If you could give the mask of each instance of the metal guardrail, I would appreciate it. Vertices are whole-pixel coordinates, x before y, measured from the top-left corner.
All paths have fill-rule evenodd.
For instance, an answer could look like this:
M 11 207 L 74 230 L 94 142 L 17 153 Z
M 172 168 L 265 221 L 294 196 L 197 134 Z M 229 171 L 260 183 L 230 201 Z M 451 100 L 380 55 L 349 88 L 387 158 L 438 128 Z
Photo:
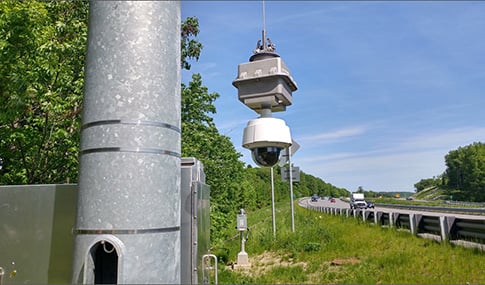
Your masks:
M 309 205 L 301 200 L 297 203 L 302 207 L 331 215 L 340 215 L 348 217 L 353 217 L 369 223 L 373 223 L 382 227 L 394 228 L 407 231 L 420 237 L 433 239 L 442 242 L 448 242 L 468 247 L 480 248 L 485 251 L 485 220 L 475 219 L 457 218 L 453 216 L 441 216 L 410 213 L 404 213 L 388 211 L 340 208 Z
M 429 206 L 412 205 L 394 204 L 388 204 L 376 203 L 375 206 L 394 208 L 402 209 L 417 210 L 435 211 L 442 212 L 458 213 L 477 214 L 481 214 L 481 215 L 485 214 L 485 209 L 483 208 L 465 208 L 451 207 Z

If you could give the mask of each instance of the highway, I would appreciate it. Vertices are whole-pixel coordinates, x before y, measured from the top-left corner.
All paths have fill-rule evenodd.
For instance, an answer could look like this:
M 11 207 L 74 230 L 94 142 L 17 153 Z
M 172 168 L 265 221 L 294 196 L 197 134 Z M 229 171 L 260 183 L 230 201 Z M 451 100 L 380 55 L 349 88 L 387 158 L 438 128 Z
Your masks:
M 409 214 L 421 214 L 426 213 L 427 216 L 452 216 L 458 218 L 480 220 L 485 220 L 485 215 L 455 213 L 424 210 L 428 207 L 421 207 L 423 208 L 418 210 L 402 209 L 390 207 L 375 206 L 375 209 L 367 209 L 373 212 L 373 210 L 383 212 L 391 212 Z M 338 208 L 349 209 L 349 203 L 344 201 L 338 198 L 335 198 L 335 202 L 333 203 L 326 199 L 319 199 L 315 202 L 311 202 L 310 196 L 300 199 L 300 204 L 305 205 L 317 206 L 321 207 Z

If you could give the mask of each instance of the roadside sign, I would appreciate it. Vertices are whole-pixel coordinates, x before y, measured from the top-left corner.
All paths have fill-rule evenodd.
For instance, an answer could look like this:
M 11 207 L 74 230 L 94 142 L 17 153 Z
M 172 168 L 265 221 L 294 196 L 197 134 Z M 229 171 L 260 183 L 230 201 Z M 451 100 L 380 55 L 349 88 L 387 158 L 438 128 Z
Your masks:
M 300 180 L 300 168 L 298 167 L 293 166 L 292 169 L 292 181 L 295 182 L 299 182 Z M 289 168 L 283 167 L 285 168 L 281 168 L 281 173 L 283 183 L 284 182 L 289 182 Z
M 289 162 L 289 157 L 296 153 L 300 146 L 296 141 L 292 140 L 292 144 L 289 148 L 285 148 L 281 151 L 281 157 L 279 163 L 277 164 L 281 167 L 287 163 Z M 288 155 L 288 150 L 289 149 L 289 153 Z

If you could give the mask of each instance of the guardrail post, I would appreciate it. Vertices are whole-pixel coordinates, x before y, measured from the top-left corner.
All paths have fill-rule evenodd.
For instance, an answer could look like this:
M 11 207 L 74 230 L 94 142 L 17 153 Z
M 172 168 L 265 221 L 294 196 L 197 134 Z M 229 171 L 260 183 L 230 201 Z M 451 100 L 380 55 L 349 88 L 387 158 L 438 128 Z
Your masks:
M 447 216 L 442 216 L 440 217 L 440 221 L 441 237 L 442 241 L 448 241 L 450 238 L 450 234 L 452 226 L 455 220 L 455 217 Z
M 409 221 L 410 227 L 410 231 L 412 235 L 416 235 L 417 234 L 417 230 L 416 215 L 412 213 L 410 214 L 409 215 Z
M 400 213 L 399 212 L 397 213 L 393 213 L 392 218 L 393 216 L 392 222 L 393 220 L 393 224 L 395 228 L 398 228 L 399 224 L 399 217 Z
M 378 211 L 375 211 L 374 218 L 374 223 L 377 225 L 381 224 L 379 222 L 382 215 L 382 212 Z
M 421 214 L 414 214 L 415 228 L 415 233 L 413 234 L 418 234 L 420 230 L 420 224 L 423 217 L 423 215 Z

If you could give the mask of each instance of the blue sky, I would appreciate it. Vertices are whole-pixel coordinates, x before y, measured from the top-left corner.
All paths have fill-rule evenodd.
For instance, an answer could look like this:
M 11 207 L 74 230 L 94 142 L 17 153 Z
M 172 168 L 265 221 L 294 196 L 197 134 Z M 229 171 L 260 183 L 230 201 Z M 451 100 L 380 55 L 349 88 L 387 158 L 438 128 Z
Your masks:
M 291 130 L 292 138 L 302 146 L 293 157 L 292 162 L 306 173 L 319 177 L 335 186 L 354 191 L 360 186 L 367 190 L 382 191 L 414 191 L 414 184 L 423 178 L 429 178 L 443 173 L 446 169 L 444 157 L 449 151 L 485 139 L 485 2 L 438 1 L 265 1 L 266 34 L 276 46 L 276 51 L 286 63 L 299 89 L 293 93 L 293 105 L 273 115 L 285 120 Z M 236 148 L 243 156 L 242 161 L 253 165 L 249 151 L 241 147 L 242 133 L 248 121 L 259 116 L 240 102 L 232 82 L 237 77 L 237 65 L 247 61 L 261 36 L 263 1 L 182 1 L 182 17 L 198 16 L 201 31 L 197 39 L 204 45 L 200 61 L 192 63 L 192 70 L 182 73 L 183 82 L 188 82 L 192 73 L 201 73 L 204 85 L 212 92 L 220 93 L 220 97 L 216 102 L 217 114 L 213 117 L 220 132 L 230 137 Z

